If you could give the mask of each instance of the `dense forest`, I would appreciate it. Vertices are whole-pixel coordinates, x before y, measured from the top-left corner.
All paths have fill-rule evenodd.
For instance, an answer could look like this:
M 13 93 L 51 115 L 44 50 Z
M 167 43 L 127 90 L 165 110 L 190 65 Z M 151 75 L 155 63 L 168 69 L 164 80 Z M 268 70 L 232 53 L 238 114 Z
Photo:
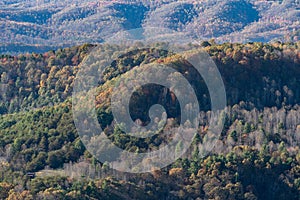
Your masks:
M 109 168 L 107 163 L 101 163 L 87 151 L 79 137 L 74 123 L 72 111 L 72 93 L 76 76 L 81 67 L 80 64 L 96 46 L 88 44 L 40 54 L 4 55 L 0 56 L 1 91 L 0 110 L 0 199 L 162 199 L 300 199 L 300 91 L 298 87 L 300 83 L 300 43 L 282 43 L 278 42 L 267 44 L 259 43 L 235 44 L 229 43 L 217 44 L 212 40 L 200 43 L 196 48 L 203 48 L 214 60 L 223 78 L 227 96 L 227 111 L 224 115 L 225 123 L 223 131 L 212 152 L 203 157 L 201 153 L 205 150 L 202 144 L 208 131 L 208 122 L 211 114 L 208 90 L 201 78 L 194 74 L 189 64 L 169 52 L 153 47 L 127 51 L 107 67 L 103 75 L 105 81 L 99 82 L 96 104 L 98 119 L 105 133 L 114 144 L 131 152 L 145 152 L 149 149 L 156 149 L 165 144 L 167 139 L 162 131 L 147 139 L 134 138 L 126 134 L 113 123 L 109 99 L 114 83 L 131 70 L 149 63 L 162 63 L 166 65 L 172 65 L 191 82 L 200 102 L 204 102 L 198 131 L 191 146 L 184 156 L 171 165 L 161 169 L 153 169 L 151 173 L 137 174 L 122 173 Z M 138 97 L 132 103 L 132 118 L 143 122 L 148 120 L 147 112 L 137 108 L 149 108 L 149 105 L 167 99 L 165 106 L 169 110 L 167 123 L 162 129 L 167 129 L 177 123 L 178 114 L 176 110 L 178 105 L 171 92 L 164 93 L 162 88 L 151 88 L 141 89 Z M 108 45 L 97 45 L 101 52 L 113 52 L 117 47 Z M 144 96 L 148 89 L 154 90 L 152 95 Z

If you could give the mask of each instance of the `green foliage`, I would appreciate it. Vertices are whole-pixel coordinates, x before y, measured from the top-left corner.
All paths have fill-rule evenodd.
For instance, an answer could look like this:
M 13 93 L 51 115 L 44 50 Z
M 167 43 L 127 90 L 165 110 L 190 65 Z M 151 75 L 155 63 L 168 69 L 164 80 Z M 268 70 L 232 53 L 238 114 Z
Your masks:
M 295 137 L 292 133 L 296 130 L 299 108 L 300 96 L 298 90 L 300 72 L 298 68 L 299 62 L 299 47 L 295 44 L 227 44 L 217 45 L 213 41 L 201 43 L 208 53 L 213 56 L 222 74 L 228 94 L 229 114 L 225 114 L 225 126 L 215 151 L 203 158 L 200 152 L 205 151 L 201 145 L 207 133 L 207 121 L 203 120 L 193 143 L 186 155 L 176 161 L 173 165 L 149 174 L 137 175 L 118 174 L 119 181 L 109 177 L 109 169 L 107 164 L 99 162 L 87 152 L 78 135 L 74 124 L 70 100 L 73 83 L 79 64 L 92 46 L 88 45 L 41 54 L 29 54 L 21 56 L 1 57 L 6 61 L 1 63 L 1 82 L 9 85 L 6 95 L 0 98 L 0 155 L 6 161 L 0 164 L 0 192 L 1 198 L 20 196 L 30 193 L 34 199 L 93 199 L 254 199 L 295 199 L 299 197 L 300 158 L 299 149 L 294 141 Z M 178 124 L 176 101 L 171 98 L 172 94 L 168 91 L 163 98 L 155 98 L 155 96 L 163 97 L 163 89 L 155 87 L 142 88 L 136 94 L 132 104 L 133 118 L 144 123 L 148 121 L 147 110 L 152 103 L 160 103 L 167 99 L 166 108 L 170 109 L 167 124 L 163 126 L 163 121 L 156 121 L 160 128 L 152 138 L 141 139 L 129 136 L 118 126 L 112 123 L 113 118 L 109 104 L 109 98 L 114 84 L 122 75 L 126 76 L 126 72 L 144 63 L 160 62 L 173 67 L 190 79 L 200 101 L 205 102 L 203 93 L 207 92 L 201 80 L 187 63 L 164 51 L 159 51 L 150 48 L 127 53 L 108 66 L 104 74 L 105 81 L 99 85 L 96 101 L 98 119 L 105 133 L 114 144 L 128 151 L 139 153 L 157 149 L 171 139 L 162 132 Z M 62 177 L 55 175 L 45 177 L 39 174 L 46 168 L 57 174 L 62 169 L 68 163 L 75 177 Z M 94 176 L 88 176 L 76 168 L 77 164 Z M 26 172 L 38 172 L 35 178 L 28 178 Z M 174 152 L 179 154 L 183 143 L 178 143 Z M 145 95 L 149 89 L 155 89 L 150 96 Z M 208 113 L 204 111 L 200 114 L 208 118 Z M 209 103 L 202 110 L 209 110 Z M 95 174 L 101 174 L 98 180 Z M 107 46 L 107 51 L 114 47 Z

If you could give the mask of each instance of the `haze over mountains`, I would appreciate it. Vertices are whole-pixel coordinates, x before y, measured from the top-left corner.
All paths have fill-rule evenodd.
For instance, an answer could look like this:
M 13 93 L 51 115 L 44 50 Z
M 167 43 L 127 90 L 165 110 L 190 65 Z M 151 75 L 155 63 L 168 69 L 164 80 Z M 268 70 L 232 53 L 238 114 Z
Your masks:
M 140 1 L 134 0 L 128 1 L 124 0 L 114 1 L 76 0 L 59 1 L 55 0 L 5 0 L 0 2 L 0 25 L 1 29 L 0 38 L 0 53 L 14 53 L 35 51 L 39 52 L 62 47 L 85 43 L 100 43 L 120 31 L 139 28 L 152 27 L 167 28 L 175 31 L 184 32 L 189 36 L 201 40 L 215 38 L 217 42 L 251 42 L 256 41 L 267 42 L 275 40 L 286 41 L 299 41 L 300 13 L 299 0 L 278 0 L 270 1 L 256 0 L 194 1 L 190 0 L 184 1 L 173 0 L 159 1 Z

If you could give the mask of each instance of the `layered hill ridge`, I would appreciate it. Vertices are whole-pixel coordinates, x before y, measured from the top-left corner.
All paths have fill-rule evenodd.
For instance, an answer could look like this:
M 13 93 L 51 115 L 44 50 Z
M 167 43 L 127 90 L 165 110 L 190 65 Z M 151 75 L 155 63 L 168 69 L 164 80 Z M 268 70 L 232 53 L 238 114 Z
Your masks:
M 101 163 L 86 150 L 74 124 L 71 97 L 74 81 L 82 62 L 95 46 L 90 45 L 61 49 L 41 54 L 34 53 L 15 56 L 1 55 L 0 60 L 1 87 L 0 104 L 0 199 L 130 199 L 242 199 L 298 199 L 300 188 L 300 130 L 299 55 L 299 43 L 280 43 L 264 44 L 260 43 L 234 44 L 227 43 L 218 45 L 203 41 L 202 46 L 216 62 L 224 81 L 228 98 L 228 111 L 225 115 L 224 128 L 212 152 L 204 158 L 201 154 L 205 148 L 205 137 L 208 133 L 207 124 L 212 112 L 201 110 L 199 114 L 201 118 L 194 142 L 184 156 L 169 166 L 146 174 L 128 174 L 111 170 L 106 163 Z M 96 109 L 99 122 L 103 127 L 103 131 L 114 144 L 127 151 L 137 153 L 147 152 L 165 146 L 170 138 L 163 131 L 155 129 L 154 136 L 147 138 L 136 138 L 125 133 L 112 120 L 109 97 L 113 87 L 120 77 L 127 77 L 128 73 L 137 68 L 144 69 L 144 64 L 153 63 L 174 64 L 178 73 L 185 74 L 186 79 L 195 86 L 195 91 L 201 99 L 200 104 L 204 104 L 203 91 L 201 80 L 191 72 L 189 64 L 177 57 L 159 49 L 156 44 L 155 48 L 143 48 L 125 51 L 105 69 L 103 82 L 99 82 L 99 95 L 95 98 L 97 105 Z M 142 89 L 148 95 L 140 96 L 130 111 L 142 120 L 147 120 L 148 112 L 144 111 L 155 97 L 162 97 L 160 89 L 155 89 L 150 92 Z M 170 116 L 164 126 L 166 131 L 176 124 L 176 116 Z M 98 50 L 103 53 L 106 51 L 110 53 L 117 48 L 109 45 L 98 45 Z M 110 146 L 94 146 L 109 157 Z M 170 93 L 165 93 L 167 103 L 166 110 L 172 108 L 172 104 L 168 104 Z M 132 159 L 135 167 L 141 166 Z M 162 123 L 159 119 L 155 123 Z
M 291 44 L 276 43 L 265 45 L 261 43 L 235 44 L 225 43 L 221 45 L 204 42 L 196 48 L 204 48 L 213 59 L 221 73 L 226 89 L 228 105 L 233 105 L 242 101 L 252 104 L 257 108 L 272 107 L 292 106 L 300 103 L 300 94 L 298 87 L 300 82 L 299 59 L 299 43 Z M 43 54 L 34 53 L 15 56 L 2 55 L 0 58 L 0 64 L 1 86 L 3 90 L 0 96 L 0 113 L 4 114 L 27 110 L 55 104 L 63 102 L 71 97 L 73 89 L 75 77 L 80 69 L 80 64 L 85 57 L 93 50 L 102 54 L 106 52 L 110 53 L 116 49 L 113 45 L 98 45 L 95 50 L 95 45 L 87 45 L 50 51 Z M 153 63 L 157 62 L 168 65 L 172 62 L 172 58 L 167 52 L 160 50 L 155 48 L 143 49 L 132 51 L 128 50 L 126 54 L 123 52 L 121 57 L 111 63 L 104 71 L 104 78 L 99 86 L 103 87 L 102 92 L 105 97 L 111 90 L 114 84 L 109 81 L 119 78 L 125 73 L 136 67 L 141 66 L 146 63 Z M 191 71 L 184 61 L 175 60 L 176 66 L 175 70 L 183 74 L 189 74 L 186 78 L 192 83 L 199 99 L 203 103 L 203 109 L 207 110 L 210 108 L 206 86 L 201 77 L 199 77 L 195 71 Z M 108 99 L 99 102 L 105 103 Z
M 2 2 L 0 10 L 0 26 L 2 31 L 0 42 L 7 45 L 2 45 L 0 52 L 19 52 L 18 48 L 14 48 L 12 44 L 21 44 L 25 46 L 37 45 L 55 48 L 58 46 L 67 46 L 85 43 L 98 43 L 103 41 L 120 31 L 146 27 L 166 28 L 180 32 L 184 32 L 189 35 L 200 40 L 214 37 L 219 42 L 229 41 L 234 42 L 260 41 L 265 42 L 276 40 L 297 41 L 299 36 L 296 32 L 299 28 L 299 1 L 295 0 L 275 1 L 241 0 L 211 1 L 194 1 L 190 0 L 184 1 L 175 1 L 171 0 L 162 2 L 158 1 L 96 1 L 91 0 L 77 1 L 64 1 L 48 0 L 40 1 L 30 0 L 26 1 L 10 0 Z M 28 48 L 29 53 L 32 50 Z

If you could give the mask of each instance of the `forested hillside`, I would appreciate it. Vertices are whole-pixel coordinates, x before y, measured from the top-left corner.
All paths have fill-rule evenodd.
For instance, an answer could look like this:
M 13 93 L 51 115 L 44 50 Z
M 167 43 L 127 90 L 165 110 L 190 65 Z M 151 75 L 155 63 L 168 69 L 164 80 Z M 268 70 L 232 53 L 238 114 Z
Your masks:
M 108 168 L 107 164 L 98 162 L 85 148 L 79 138 L 73 121 L 71 97 L 76 75 L 84 58 L 94 49 L 95 45 L 86 45 L 52 51 L 42 54 L 33 53 L 15 56 L 2 55 L 0 59 L 1 84 L 0 151 L 0 199 L 172 199 L 298 199 L 300 194 L 300 110 L 299 106 L 300 96 L 299 88 L 300 78 L 300 56 L 299 43 L 279 43 L 265 44 L 259 43 L 237 44 L 225 43 L 217 46 L 213 41 L 202 43 L 198 48 L 204 48 L 212 57 L 219 69 L 225 84 L 228 101 L 228 111 L 225 115 L 225 126 L 214 150 L 204 157 L 199 156 L 203 150 L 201 143 L 205 138 L 210 111 L 207 89 L 199 77 L 194 76 L 188 64 L 174 57 L 171 53 L 154 48 L 143 48 L 139 50 L 126 52 L 105 69 L 104 82 L 99 83 L 99 93 L 96 98 L 98 118 L 107 135 L 117 146 L 132 152 L 145 152 L 149 149 L 154 150 L 164 145 L 168 138 L 159 131 L 152 138 L 140 139 L 128 136 L 112 123 L 112 116 L 109 104 L 109 98 L 114 82 L 134 68 L 149 63 L 175 64 L 177 70 L 191 81 L 199 99 L 206 104 L 200 114 L 202 119 L 193 144 L 185 155 L 170 166 L 163 169 L 153 169 L 152 173 L 136 175 L 118 172 Z M 137 108 L 146 108 L 152 103 L 161 99 L 153 99 L 155 95 L 169 100 L 166 105 L 171 111 L 165 130 L 177 123 L 176 107 L 168 92 L 164 97 L 160 89 L 156 89 L 151 96 L 143 96 L 143 89 L 132 107 L 133 118 L 143 121 L 148 121 L 147 113 L 141 112 Z M 99 50 L 110 52 L 115 46 L 102 45 Z
M 285 105 L 294 105 L 300 103 L 300 92 L 298 88 L 300 74 L 299 65 L 299 48 L 297 43 L 274 43 L 265 45 L 261 43 L 235 44 L 225 43 L 221 45 L 211 44 L 207 42 L 203 42 L 202 47 L 210 54 L 220 70 L 225 85 L 228 102 L 231 106 L 242 101 L 253 104 L 258 109 L 275 106 L 279 108 Z M 2 55 L 0 59 L 1 85 L 2 91 L 0 102 L 2 114 L 11 113 L 18 111 L 24 111 L 49 105 L 58 104 L 68 99 L 71 96 L 74 79 L 79 69 L 79 64 L 83 59 L 94 47 L 93 45 L 82 45 L 84 46 L 61 49 L 41 54 L 24 54 L 17 56 Z M 156 62 L 167 64 L 172 61 L 167 52 L 161 51 L 159 59 L 156 55 L 158 50 L 154 48 L 140 50 L 136 52 L 130 52 L 124 55 L 106 69 L 105 75 L 107 82 L 104 87 L 110 87 L 108 81 L 143 63 Z M 199 83 L 195 83 L 196 90 L 203 92 L 198 94 L 199 98 L 204 101 L 207 94 L 204 83 L 200 81 Z M 190 70 L 186 65 L 179 60 L 177 70 L 184 73 Z M 100 50 L 109 52 L 114 46 L 103 45 Z M 200 77 L 193 77 L 193 73 L 189 73 L 189 79 L 193 80 Z M 206 109 L 210 108 L 206 104 Z M 106 89 L 105 93 L 110 92 Z

